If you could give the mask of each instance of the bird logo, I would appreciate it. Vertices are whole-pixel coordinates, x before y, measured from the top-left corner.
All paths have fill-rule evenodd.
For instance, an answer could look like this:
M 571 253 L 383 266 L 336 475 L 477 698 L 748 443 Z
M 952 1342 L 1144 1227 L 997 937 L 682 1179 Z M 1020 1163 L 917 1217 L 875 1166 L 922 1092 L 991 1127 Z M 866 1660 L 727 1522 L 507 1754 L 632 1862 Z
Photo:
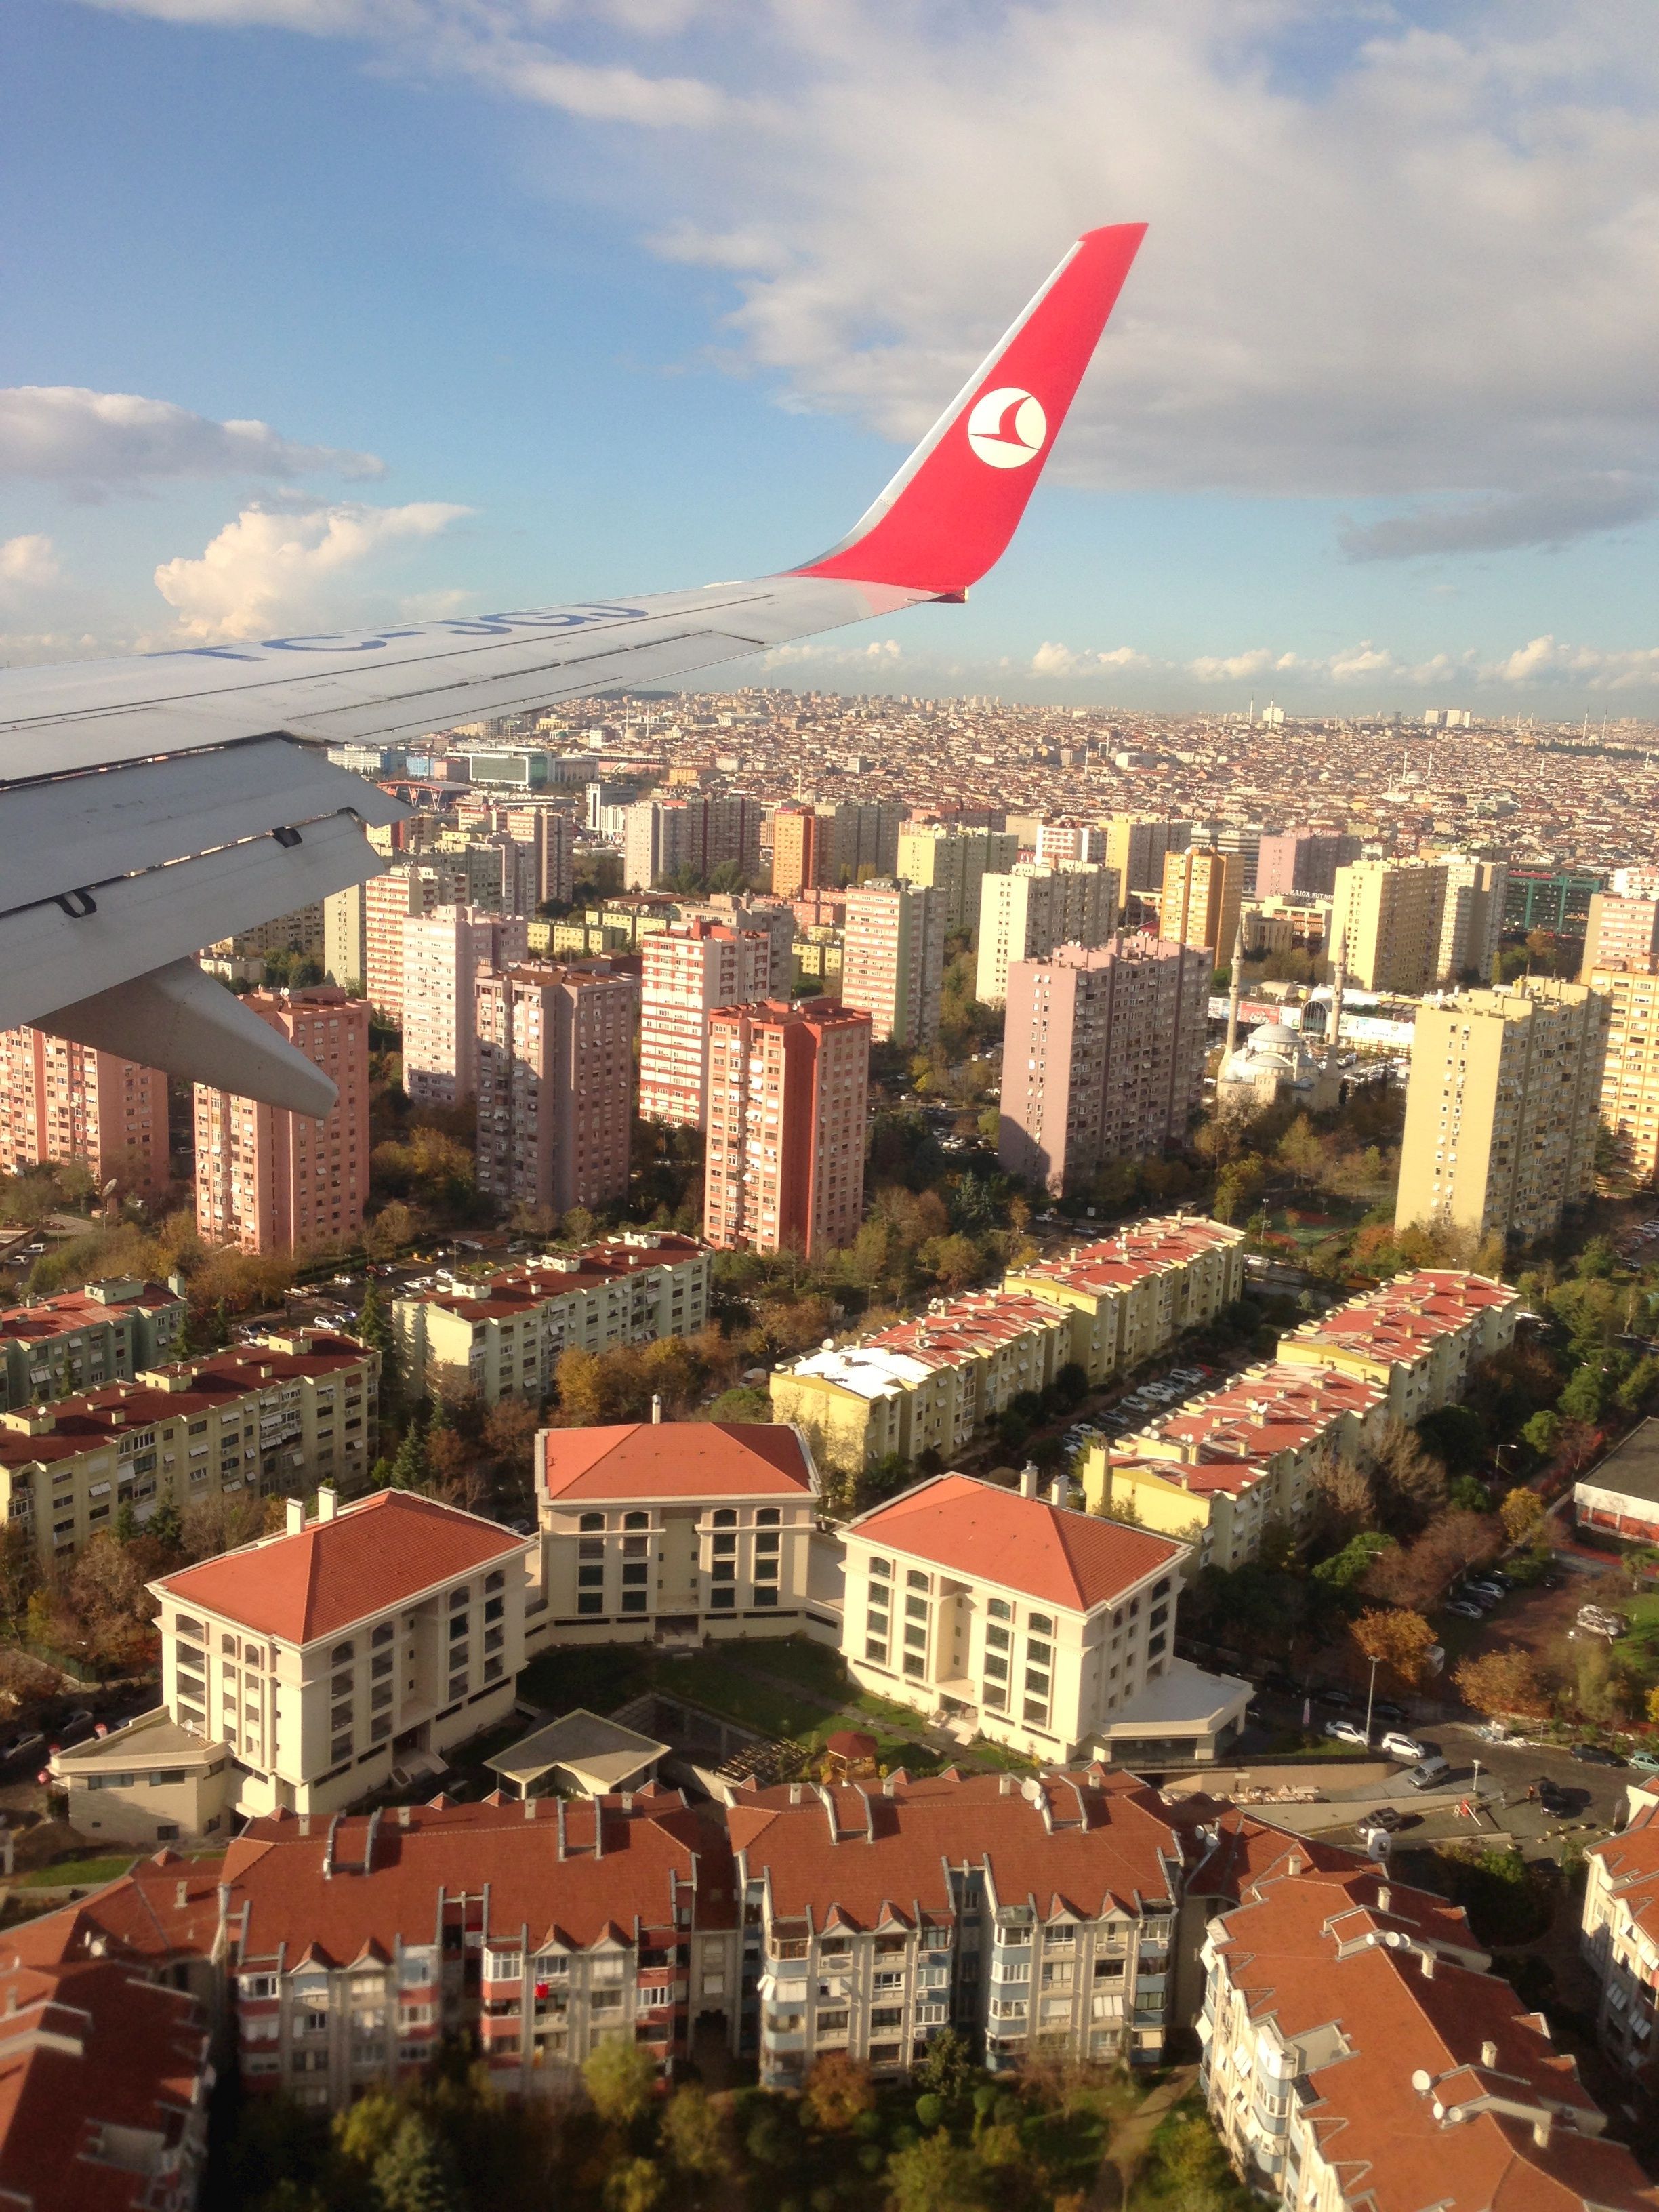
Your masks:
M 1047 417 L 1042 404 L 1034 395 L 1017 387 L 1001 387 L 985 393 L 975 403 L 968 419 L 967 432 L 969 446 L 980 459 L 993 467 L 1012 468 L 1026 465 L 1040 454 L 1047 434 Z

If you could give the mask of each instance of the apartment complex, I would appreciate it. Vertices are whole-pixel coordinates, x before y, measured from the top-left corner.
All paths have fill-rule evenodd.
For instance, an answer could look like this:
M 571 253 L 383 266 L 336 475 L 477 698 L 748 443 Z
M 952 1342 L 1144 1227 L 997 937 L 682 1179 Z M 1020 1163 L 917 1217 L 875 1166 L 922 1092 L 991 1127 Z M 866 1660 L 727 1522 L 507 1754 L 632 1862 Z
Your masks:
M 1364 990 L 1413 994 L 1432 990 L 1446 972 L 1441 962 L 1447 892 L 1446 870 L 1438 861 L 1425 860 L 1361 860 L 1338 868 L 1334 884 L 1330 945 L 1334 951 L 1345 951 L 1348 983 Z
M 1587 1879 L 1581 1919 L 1581 1952 L 1598 1988 L 1595 2027 L 1602 2049 L 1624 2076 L 1645 2084 L 1653 2079 L 1656 2014 L 1659 2012 L 1659 1805 L 1650 1800 L 1634 1811 L 1624 1832 L 1589 1848 L 1585 1854 Z
M 957 823 L 908 823 L 899 834 L 895 872 L 898 878 L 933 890 L 942 910 L 943 931 L 977 933 L 980 922 L 982 879 L 987 873 L 1006 873 L 1018 861 L 1018 840 L 1012 832 L 963 827 Z M 1051 857 L 1040 850 L 1039 858 Z
M 1358 860 L 1363 853 L 1360 838 L 1340 832 L 1304 828 L 1263 833 L 1258 848 L 1255 890 L 1257 897 L 1331 895 L 1337 870 Z
M 538 1439 L 537 1487 L 541 1534 L 541 1586 L 550 1644 L 641 1641 L 696 1650 L 708 1636 L 787 1636 L 811 1630 L 810 1553 L 816 1504 L 816 1472 L 804 1440 L 787 1425 L 655 1422 L 543 1431 Z M 833 1639 L 836 1621 L 824 1614 L 815 1624 Z
M 1627 964 L 1639 972 L 1647 971 L 1659 955 L 1659 896 L 1626 896 L 1596 890 L 1589 899 L 1580 980 L 1589 982 L 1596 969 L 1617 969 Z
M 1234 945 L 1243 889 L 1243 856 L 1209 846 L 1195 845 L 1166 854 L 1159 903 L 1158 935 L 1208 953 L 1212 969 L 1227 963 Z
M 509 1714 L 524 1655 L 526 1567 L 532 1540 L 415 1492 L 386 1489 L 343 1508 L 325 1486 L 308 1522 L 303 1498 L 290 1498 L 286 1531 L 165 1576 L 151 1585 L 161 1607 L 162 1702 L 176 1725 L 228 1750 L 227 1792 L 239 1814 L 331 1814 L 387 1783 L 399 1768 L 411 1774 L 441 1771 L 441 1753 Z
M 696 920 L 644 939 L 640 1024 L 640 1114 L 641 1118 L 677 1125 L 707 1126 L 708 1016 L 718 1008 L 763 1000 L 771 990 L 772 944 L 768 934 Z
M 811 806 L 783 804 L 774 810 L 771 820 L 772 851 L 770 887 L 775 895 L 793 899 L 817 887 L 820 881 L 821 841 L 818 817 Z
M 908 816 L 908 807 L 894 801 L 841 801 L 817 804 L 818 854 L 817 884 L 827 887 L 854 884 L 869 876 L 890 877 L 897 872 L 897 841 Z
M 1157 1767 L 1212 1761 L 1240 1729 L 1251 1686 L 1206 1674 L 1173 1656 L 1174 1621 L 1186 1547 L 1170 1539 L 1073 1510 L 1037 1496 L 1036 1469 L 1028 1469 L 1017 1492 L 957 1473 L 934 1476 L 845 1525 L 843 1657 L 865 1688 L 1039 1759 L 1064 1763 L 1081 1755 Z
M 719 1010 L 709 1017 L 709 1081 L 704 1236 L 715 1248 L 799 1251 L 805 1258 L 852 1242 L 862 1217 L 871 1023 L 868 1014 L 828 1000 L 805 1000 L 792 1005 L 775 1000 Z
M 0 1410 L 72 1395 L 108 1382 L 130 1381 L 141 1370 L 167 1364 L 185 1331 L 187 1308 L 181 1293 L 170 1287 L 131 1278 L 111 1278 L 69 1291 L 0 1310 Z
M 1454 981 L 1470 976 L 1483 983 L 1495 981 L 1494 966 L 1499 950 L 1507 893 L 1507 863 L 1456 853 L 1435 854 L 1436 864 L 1443 871 L 1445 884 L 1437 975 Z
M 1511 1344 L 1523 1305 L 1518 1292 L 1500 1280 L 1457 1270 L 1427 1269 L 1404 1275 L 1280 1336 L 1277 1359 L 1291 1367 L 1326 1369 L 1380 1385 L 1386 1392 L 1389 1419 L 1411 1426 L 1429 1413 L 1462 1399 L 1474 1365 Z
M 1578 2079 L 1575 2062 L 1553 2045 L 1541 2014 L 1528 2010 L 1476 1945 L 1462 1910 L 1394 1880 L 1386 1869 L 1328 1868 L 1316 1844 L 1284 1853 L 1266 1877 L 1245 1881 L 1239 1904 L 1212 1921 L 1202 1953 L 1207 1983 L 1197 2028 L 1204 2054 L 1200 2080 L 1212 2118 L 1239 2172 L 1254 2190 L 1291 2212 L 1374 2212 L 1381 2206 L 1522 2206 L 1581 2212 L 1652 2206 L 1656 2199 L 1628 2150 L 1601 2139 L 1606 2120 Z
M 1659 994 L 1659 957 L 1601 959 L 1584 969 L 1582 981 L 1608 1006 L 1607 1041 L 1599 1117 L 1613 1139 L 1616 1174 L 1626 1184 L 1645 1186 L 1659 1179 L 1659 1031 L 1656 994 Z
M 705 878 L 723 866 L 732 863 L 750 877 L 758 872 L 763 806 L 758 800 L 740 795 L 714 796 L 700 793 L 689 797 L 647 799 L 626 809 L 623 847 L 624 881 L 629 889 L 650 889 L 686 872 Z
M 362 977 L 368 1002 L 389 1026 L 401 1030 L 404 1016 L 404 930 L 410 918 L 429 915 L 466 897 L 466 877 L 448 860 L 401 862 L 363 885 L 337 896 L 343 905 L 330 902 L 327 969 L 332 981 L 343 986 L 355 976 Z M 336 969 L 336 951 L 343 960 L 356 953 L 357 929 L 361 929 L 362 967 L 342 974 Z M 361 901 L 361 921 L 358 918 L 354 899 Z
M 110 1053 L 26 1027 L 0 1032 L 0 1173 L 17 1173 L 35 1166 L 82 1163 L 100 1190 L 112 1183 L 119 1197 L 154 1200 L 171 1182 L 166 1076 Z
M 799 1424 L 823 1468 L 849 1475 L 893 1453 L 913 1463 L 929 1448 L 945 1458 L 966 1446 L 1021 1390 L 1044 1389 L 1063 1364 L 1076 1363 L 1093 1385 L 1132 1369 L 1237 1298 L 1243 1290 L 1243 1231 L 1206 1220 L 1175 1217 L 1129 1223 L 1112 1240 L 1009 1272 L 1000 1291 L 933 1303 L 927 1314 L 846 1346 L 807 1354 L 769 1378 L 775 1419 Z
M 1114 813 L 1105 823 L 1104 862 L 1116 877 L 1120 912 L 1126 913 L 1132 899 L 1161 894 L 1166 855 L 1184 850 L 1192 840 L 1193 823 L 1125 813 Z
M 1592 1194 L 1596 1136 L 1607 1054 L 1610 999 L 1583 984 L 1528 976 L 1504 989 L 1468 993 L 1419 1012 L 1413 1041 L 1395 1218 L 1400 1228 L 1420 1222 L 1529 1243 L 1553 1233 L 1565 1211 Z
M 1168 2028 L 1182 1844 L 1153 1790 L 1095 1767 L 1018 1780 L 1012 1775 L 889 1776 L 881 1784 L 730 1788 L 726 1816 L 739 1893 L 758 1904 L 744 1932 L 744 1973 L 758 1993 L 757 2049 L 762 2084 L 773 2088 L 799 2087 L 818 2057 L 842 2052 L 882 2076 L 902 2074 L 945 2029 L 965 2035 L 975 2059 L 995 2075 L 1047 2052 L 1097 2065 L 1158 2063 Z
M 564 1212 L 626 1199 L 629 1185 L 634 1090 L 633 1041 L 639 1006 L 638 981 L 599 960 L 577 968 L 527 963 L 479 974 L 473 985 L 478 1189 L 500 1205 Z
M 945 904 L 941 892 L 892 878 L 875 878 L 847 892 L 842 977 L 842 1003 L 870 1016 L 873 1042 L 891 1043 L 908 1051 L 926 1050 L 938 1034 L 940 1020 Z
M 1097 948 L 1063 944 L 1044 958 L 1009 964 L 998 1162 L 1005 1170 L 1058 1194 L 1081 1188 L 1109 1159 L 1158 1153 L 1180 1143 L 1202 1097 L 1212 963 L 1204 952 L 1164 938 L 1115 935 Z
M 450 1277 L 434 1291 L 397 1297 L 392 1304 L 393 1327 L 404 1359 L 406 1386 L 415 1395 L 475 1391 L 491 1404 L 513 1395 L 539 1401 L 550 1395 L 560 1356 L 572 1348 L 602 1353 L 622 1346 L 696 1334 L 708 1322 L 711 1255 L 695 1240 L 665 1231 L 633 1231 L 570 1253 L 550 1253 L 508 1270 Z
M 1106 942 L 1115 928 L 1120 892 L 1119 880 L 1112 870 L 1091 862 L 1019 862 L 1004 873 L 988 870 L 981 880 L 975 988 L 976 999 L 988 1005 L 1001 1005 L 1006 1000 L 1010 967 L 1019 962 L 1044 959 L 1060 945 L 1099 945 Z
M 43 1561 L 64 1563 L 94 1535 L 115 1530 L 127 1510 L 140 1528 L 164 1506 L 181 1515 L 206 1500 L 295 1491 L 323 1480 L 352 1490 L 365 1484 L 378 1444 L 378 1354 L 348 1338 L 301 1328 L 205 1358 L 141 1370 L 131 1382 L 112 1382 L 52 1402 L 21 1405 L 0 1413 L 0 1520 L 30 1534 Z
M 480 978 L 527 957 L 526 921 L 519 916 L 453 902 L 406 920 L 404 925 L 403 982 L 403 1085 L 412 1103 L 451 1108 L 476 1095 L 477 985 Z
M 289 992 L 249 994 L 244 1003 L 334 1079 L 339 1095 L 327 1116 L 319 1119 L 196 1085 L 194 1096 L 197 1226 L 205 1240 L 258 1253 L 298 1250 L 355 1241 L 361 1231 L 369 1182 L 368 1005 L 334 986 Z

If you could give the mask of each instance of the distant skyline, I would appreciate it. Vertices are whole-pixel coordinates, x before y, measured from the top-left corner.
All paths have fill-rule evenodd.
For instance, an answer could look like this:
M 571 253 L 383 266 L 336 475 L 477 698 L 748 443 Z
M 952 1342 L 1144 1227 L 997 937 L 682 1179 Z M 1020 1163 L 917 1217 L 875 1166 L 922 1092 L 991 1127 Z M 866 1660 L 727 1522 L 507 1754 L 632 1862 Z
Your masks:
M 10 0 L 0 24 L 0 167 L 9 251 L 0 357 L 0 659 L 37 661 L 692 585 L 788 566 L 841 536 L 1081 228 L 1145 219 L 1151 231 L 1049 472 L 1010 553 L 970 599 L 711 672 L 711 679 L 1149 708 L 1351 712 L 1441 704 L 1553 719 L 1659 715 L 1659 42 L 1637 0 Z

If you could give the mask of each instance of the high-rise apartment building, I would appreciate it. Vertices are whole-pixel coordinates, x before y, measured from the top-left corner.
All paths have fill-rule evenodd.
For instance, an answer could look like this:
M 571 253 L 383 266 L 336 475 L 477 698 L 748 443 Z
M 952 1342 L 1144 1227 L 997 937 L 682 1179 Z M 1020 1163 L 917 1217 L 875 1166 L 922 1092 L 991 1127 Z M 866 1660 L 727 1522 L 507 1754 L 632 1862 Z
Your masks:
M 1334 879 L 1329 948 L 1333 960 L 1346 947 L 1348 981 L 1361 989 L 1411 994 L 1431 990 L 1442 978 L 1441 956 L 1447 890 L 1446 869 L 1438 861 L 1412 860 L 1363 860 L 1339 868 Z
M 0 1172 L 15 1173 L 33 1166 L 82 1162 L 100 1189 L 112 1182 L 120 1198 L 155 1199 L 171 1179 L 166 1075 L 110 1053 L 24 1027 L 0 1033 Z
M 683 924 L 702 920 L 726 928 L 760 933 L 767 937 L 771 946 L 769 974 L 760 979 L 752 997 L 787 996 L 793 979 L 793 950 L 798 925 L 793 905 L 769 894 L 745 895 L 714 893 L 703 901 L 678 901 L 673 911 Z M 643 933 L 637 942 L 644 944 Z
M 978 933 L 982 878 L 987 872 L 1005 872 L 1016 865 L 1018 854 L 1018 837 L 1011 832 L 963 828 L 955 824 L 912 823 L 900 831 L 895 873 L 899 878 L 933 890 L 942 903 L 944 931 Z
M 1304 828 L 1263 833 L 1258 849 L 1255 891 L 1258 897 L 1304 894 L 1328 896 L 1333 891 L 1336 870 L 1361 858 L 1363 847 L 1359 837 L 1337 832 Z
M 771 988 L 771 939 L 765 933 L 731 928 L 699 920 L 653 935 L 643 939 L 640 1044 L 640 1112 L 641 1118 L 672 1124 L 705 1127 L 708 1101 L 708 1017 L 716 1008 L 764 1000 Z
M 705 1196 L 705 1237 L 716 1248 L 799 1251 L 806 1258 L 852 1242 L 862 1217 L 871 1016 L 824 999 L 720 1009 L 709 1017 L 709 1096 Z
M 863 1010 L 872 1018 L 874 1041 L 891 1042 L 905 1049 L 925 1049 L 938 1034 L 940 1020 L 944 939 L 944 905 L 939 892 L 890 878 L 876 878 L 848 892 L 843 944 L 842 1000 L 846 1008 Z
M 1183 851 L 1191 842 L 1192 824 L 1125 813 L 1112 814 L 1106 823 L 1105 865 L 1116 872 L 1121 910 L 1135 896 L 1161 891 L 1165 859 L 1170 851 Z
M 1113 933 L 1120 903 L 1120 882 L 1111 868 L 1088 862 L 1071 861 L 1056 864 L 1019 862 L 1005 872 L 987 872 L 982 880 L 975 989 L 976 999 L 988 1005 L 1000 1005 L 1006 997 L 1011 963 L 1044 957 L 1059 945 L 1099 945 Z
M 502 964 L 478 973 L 474 986 L 474 1084 L 477 1103 L 477 1185 L 496 1204 L 565 1212 L 623 1200 L 628 1194 L 633 1105 L 633 1036 L 639 1004 L 637 981 L 599 960 L 576 968 L 548 963 Z
M 465 878 L 447 860 L 401 863 L 363 885 L 363 965 L 360 971 L 369 1004 L 392 1028 L 402 1028 L 404 998 L 404 924 L 410 917 L 428 915 L 465 896 Z M 335 974 L 332 980 L 343 984 L 348 978 Z
M 1443 870 L 1445 882 L 1437 977 L 1451 982 L 1471 977 L 1483 984 L 1494 981 L 1493 969 L 1501 940 L 1507 884 L 1507 864 L 1460 853 L 1435 854 L 1435 863 Z
M 1101 863 L 1106 860 L 1106 832 L 1100 824 L 1062 821 L 1038 823 L 1034 850 L 1036 860 L 1054 862 L 1070 860 Z
M 1659 953 L 1659 896 L 1616 896 L 1610 892 L 1596 892 L 1589 898 L 1581 980 L 1589 981 L 1593 970 L 1630 963 L 1644 968 Z
M 403 1082 L 410 1101 L 423 1105 L 453 1106 L 471 1094 L 476 1060 L 475 987 L 479 975 L 527 957 L 526 924 L 522 917 L 485 912 L 462 905 L 447 905 L 423 916 L 410 916 L 404 924 Z
M 1534 976 L 1502 990 L 1474 991 L 1419 1011 L 1413 1048 L 1395 1218 L 1399 1228 L 1419 1223 L 1458 1228 L 1482 1238 L 1495 1232 L 1526 1243 L 1553 1233 L 1565 1208 L 1588 1199 L 1592 1191 L 1595 1139 L 1607 1048 L 1609 1000 L 1583 984 Z
M 316 902 L 218 942 L 210 950 L 227 956 L 256 957 L 276 951 L 290 951 L 320 957 L 324 941 L 324 913 L 322 902 Z
M 323 900 L 324 936 L 321 957 L 326 982 L 345 988 L 354 985 L 365 989 L 367 971 L 367 883 L 356 883 Z
M 495 827 L 532 849 L 536 888 L 532 905 L 550 901 L 568 903 L 574 896 L 574 860 L 575 827 L 571 816 L 555 800 L 523 800 L 495 809 Z
M 323 986 L 291 993 L 250 993 L 243 1003 L 331 1077 L 339 1089 L 336 1105 L 320 1120 L 197 1085 L 195 1093 L 197 1225 L 204 1240 L 234 1243 L 248 1252 L 282 1252 L 355 1239 L 361 1229 L 369 1178 L 368 1006 L 337 988 Z
M 775 810 L 772 818 L 772 843 L 771 889 L 775 895 L 793 899 L 818 886 L 820 840 L 818 817 L 811 806 L 781 805 Z
M 650 889 L 687 872 L 706 878 L 720 867 L 732 862 L 750 877 L 758 872 L 762 804 L 746 796 L 696 793 L 685 797 L 646 799 L 627 809 L 624 832 L 624 877 L 629 889 Z
M 1192 847 L 1182 852 L 1169 851 L 1164 858 L 1158 936 L 1208 951 L 1213 969 L 1228 963 L 1236 936 L 1243 886 L 1243 872 L 1241 856 L 1206 847 Z
M 1601 1121 L 1612 1135 L 1620 1179 L 1635 1185 L 1651 1185 L 1659 1180 L 1659 957 L 1602 961 L 1580 979 L 1608 1003 L 1607 1050 L 1601 1095 Z
M 819 884 L 830 886 L 858 883 L 860 875 L 891 876 L 897 869 L 897 840 L 908 813 L 906 805 L 896 802 L 844 800 L 817 806 L 819 847 Z
M 1008 1173 L 1042 1184 L 1055 1196 L 1082 1185 L 1109 1159 L 1155 1154 L 1180 1141 L 1202 1095 L 1212 962 L 1204 950 L 1151 937 L 1119 935 L 1096 948 L 1062 945 L 1043 959 L 1011 963 L 1008 974 L 999 1164 Z
M 500 830 L 486 830 L 471 836 L 446 835 L 439 850 L 465 883 L 465 903 L 494 914 L 531 917 L 539 903 L 539 863 L 533 844 Z

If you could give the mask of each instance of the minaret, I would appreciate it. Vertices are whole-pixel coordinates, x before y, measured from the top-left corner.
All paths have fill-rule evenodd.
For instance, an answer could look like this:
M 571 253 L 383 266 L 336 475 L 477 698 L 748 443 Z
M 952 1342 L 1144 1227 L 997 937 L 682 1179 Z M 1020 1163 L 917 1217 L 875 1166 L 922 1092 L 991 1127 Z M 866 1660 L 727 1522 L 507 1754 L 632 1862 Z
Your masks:
M 1222 1064 L 1224 1070 L 1237 1046 L 1243 957 L 1243 908 L 1241 902 L 1231 958 L 1226 1037 Z
M 1337 1067 L 1338 1048 L 1346 975 L 1346 933 L 1345 929 L 1340 940 L 1334 982 L 1329 1028 L 1324 1072 L 1334 1075 Z

